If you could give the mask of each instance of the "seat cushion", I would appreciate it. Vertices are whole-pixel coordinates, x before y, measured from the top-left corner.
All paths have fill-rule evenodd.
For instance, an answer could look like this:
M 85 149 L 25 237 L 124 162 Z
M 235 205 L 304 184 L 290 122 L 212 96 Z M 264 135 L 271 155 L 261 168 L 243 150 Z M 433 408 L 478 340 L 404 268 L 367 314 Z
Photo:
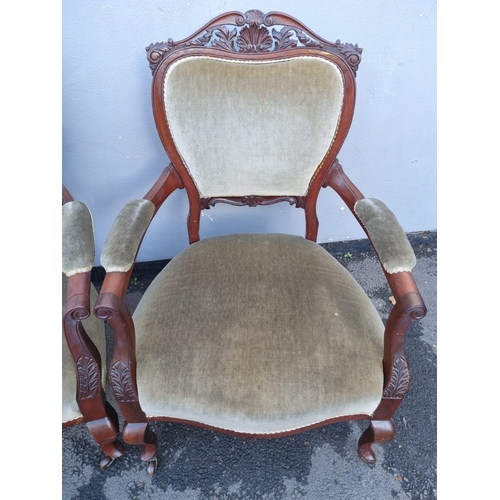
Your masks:
M 137 355 L 137 381 L 141 406 L 148 416 L 176 418 L 243 433 L 276 433 L 289 431 L 340 416 L 373 413 L 382 396 L 383 322 L 366 294 L 349 273 L 327 252 L 317 244 L 297 236 L 274 234 L 241 234 L 206 239 L 192 245 L 175 257 L 155 279 L 145 293 L 133 316 L 136 329 Z
M 63 331 L 62 336 L 62 419 L 63 423 L 79 418 L 82 416 L 77 403 L 77 386 L 76 369 L 75 364 L 70 352 Z M 82 322 L 85 330 L 100 352 L 102 362 L 106 359 L 105 352 L 105 340 L 104 323 L 92 314 L 88 318 Z M 62 299 L 63 309 L 66 300 L 67 288 L 67 277 L 63 272 L 62 277 Z M 94 286 L 91 283 L 90 298 L 91 306 L 96 302 L 98 294 Z M 105 363 L 103 362 L 103 371 L 102 380 L 105 380 Z

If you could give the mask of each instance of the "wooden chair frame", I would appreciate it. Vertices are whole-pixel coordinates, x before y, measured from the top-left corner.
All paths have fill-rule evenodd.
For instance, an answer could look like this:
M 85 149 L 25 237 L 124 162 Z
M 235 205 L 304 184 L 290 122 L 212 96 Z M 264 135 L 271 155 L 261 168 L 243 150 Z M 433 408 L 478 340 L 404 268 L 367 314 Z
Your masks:
M 62 324 L 68 347 L 75 363 L 75 373 L 77 380 L 77 389 L 76 400 L 82 416 L 62 423 L 62 428 L 66 428 L 80 423 L 85 422 L 93 438 L 99 445 L 106 456 L 101 460 L 100 465 L 102 469 L 106 468 L 117 458 L 123 455 L 125 449 L 118 439 L 119 431 L 119 424 L 117 412 L 106 400 L 102 383 L 102 363 L 100 353 L 84 329 L 82 321 L 88 318 L 91 312 L 90 301 L 91 272 L 85 272 L 72 275 L 68 277 L 66 302 L 63 309 Z M 70 192 L 63 185 L 62 190 L 62 204 L 75 201 Z
M 358 46 L 338 41 L 332 43 L 318 36 L 297 20 L 283 13 L 273 12 L 265 14 L 255 9 L 245 13 L 230 12 L 217 17 L 188 38 L 177 42 L 155 43 L 146 48 L 148 58 L 153 75 L 152 96 L 154 118 L 159 135 L 171 162 L 144 198 L 154 203 L 155 214 L 174 189 L 186 189 L 189 201 L 188 230 L 190 244 L 198 241 L 201 210 L 205 210 L 220 202 L 240 206 L 268 205 L 284 201 L 305 210 L 306 238 L 316 242 L 318 230 L 316 204 L 320 189 L 329 187 L 335 190 L 361 224 L 354 210 L 354 203 L 365 198 L 344 172 L 337 159 L 337 155 L 344 141 L 352 121 L 356 93 L 355 78 L 362 52 Z M 344 80 L 344 99 L 342 117 L 334 144 L 328 152 L 313 176 L 306 196 L 253 196 L 218 198 L 201 198 L 199 193 L 172 140 L 164 110 L 163 79 L 168 66 L 184 57 L 196 55 L 213 56 L 219 58 L 242 59 L 254 61 L 275 60 L 302 55 L 317 56 L 333 62 L 341 69 Z M 271 435 L 275 437 L 293 434 L 342 420 L 365 419 L 370 420 L 369 426 L 359 440 L 358 453 L 365 462 L 372 463 L 376 460 L 371 444 L 390 441 L 396 433 L 391 418 L 409 390 L 411 374 L 404 348 L 405 335 L 412 322 L 421 318 L 427 313 L 425 306 L 410 272 L 387 273 L 383 271 L 396 301 L 385 327 L 383 364 L 384 380 L 383 398 L 373 415 L 359 415 L 333 419 L 293 431 Z M 140 406 L 136 383 L 135 336 L 133 320 L 124 303 L 124 298 L 133 268 L 126 272 L 110 272 L 106 275 L 95 310 L 96 317 L 109 321 L 115 334 L 115 347 L 110 366 L 111 385 L 126 422 L 123 432 L 124 442 L 142 445 L 141 459 L 149 463 L 148 472 L 153 474 L 156 466 L 156 437 L 148 428 L 148 419 Z M 180 422 L 176 419 L 155 418 L 163 421 Z M 269 27 L 280 25 L 282 29 L 269 31 Z M 245 436 L 234 432 L 216 429 L 221 432 Z M 251 437 L 272 437 L 265 434 L 259 435 L 252 434 Z M 195 425 L 200 423 L 181 421 Z M 361 223 L 369 239 L 369 234 Z

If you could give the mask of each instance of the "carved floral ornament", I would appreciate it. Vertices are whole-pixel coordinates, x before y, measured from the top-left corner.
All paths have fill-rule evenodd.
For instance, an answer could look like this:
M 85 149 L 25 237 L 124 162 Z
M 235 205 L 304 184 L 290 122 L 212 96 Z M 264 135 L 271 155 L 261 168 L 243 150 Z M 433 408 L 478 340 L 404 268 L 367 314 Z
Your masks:
M 225 24 L 210 26 L 200 36 L 199 32 L 189 39 L 175 43 L 170 39 L 165 42 L 155 43 L 146 48 L 148 60 L 153 73 L 161 62 L 165 54 L 171 50 L 189 47 L 210 47 L 229 52 L 258 53 L 273 52 L 295 48 L 300 46 L 317 48 L 332 52 L 343 58 L 353 71 L 355 75 L 361 60 L 362 47 L 348 43 L 341 43 L 339 39 L 334 43 L 317 39 L 304 27 L 284 25 L 278 30 L 274 27 L 270 33 L 268 27 L 276 24 L 271 14 L 265 14 L 258 10 L 250 10 L 243 14 L 235 16 L 234 21 L 230 26 L 237 26 L 231 29 Z
M 275 204 L 281 202 L 287 202 L 291 205 L 295 204 L 297 208 L 304 208 L 305 204 L 305 197 L 299 196 L 283 196 L 277 197 L 255 196 L 245 196 L 240 198 L 236 197 L 226 198 L 222 197 L 202 198 L 202 209 L 209 209 L 217 203 L 224 203 L 236 206 L 244 206 L 255 207 L 259 205 L 265 206 Z

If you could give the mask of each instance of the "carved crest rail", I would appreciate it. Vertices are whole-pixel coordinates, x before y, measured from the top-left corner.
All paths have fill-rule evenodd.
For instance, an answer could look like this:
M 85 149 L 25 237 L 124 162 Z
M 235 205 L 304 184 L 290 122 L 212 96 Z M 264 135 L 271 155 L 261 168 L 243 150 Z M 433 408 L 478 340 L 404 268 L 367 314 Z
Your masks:
M 294 18 L 277 12 L 264 13 L 258 10 L 250 10 L 245 13 L 236 12 L 220 16 L 190 37 L 178 42 L 169 39 L 165 42 L 153 43 L 146 48 L 149 63 L 153 74 L 167 52 L 192 47 L 208 47 L 227 52 L 259 53 L 270 52 L 277 52 L 299 47 L 312 47 L 334 53 L 341 57 L 348 65 L 355 76 L 361 60 L 361 54 L 363 49 L 350 43 L 341 43 L 340 39 L 333 43 L 322 39 Z M 274 26 L 281 26 L 278 30 Z M 273 27 L 270 32 L 269 27 Z

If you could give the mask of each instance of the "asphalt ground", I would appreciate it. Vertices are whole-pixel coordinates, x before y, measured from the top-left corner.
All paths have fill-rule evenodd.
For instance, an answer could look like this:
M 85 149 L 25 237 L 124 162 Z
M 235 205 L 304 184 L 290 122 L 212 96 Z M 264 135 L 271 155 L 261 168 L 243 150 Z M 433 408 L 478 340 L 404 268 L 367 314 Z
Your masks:
M 357 440 L 368 424 L 364 421 L 338 423 L 289 437 L 273 439 L 242 439 L 182 424 L 154 423 L 150 424 L 158 438 L 158 470 L 153 477 L 147 476 L 145 465 L 139 458 L 139 447 L 125 445 L 125 454 L 104 471 L 98 465 L 103 454 L 90 436 L 84 423 L 62 430 L 62 500 L 187 499 L 211 500 L 234 499 L 364 499 L 369 500 L 412 499 L 437 499 L 437 450 L 436 325 L 437 233 L 421 233 L 408 236 L 418 258 L 413 274 L 428 309 L 428 316 L 411 326 L 405 344 L 412 372 L 412 384 L 409 392 L 393 418 L 397 434 L 391 442 L 373 447 L 377 457 L 376 465 L 368 465 L 362 462 L 357 453 Z M 322 245 L 346 267 L 364 288 L 385 321 L 389 315 L 391 293 L 376 257 L 365 241 Z M 132 312 L 147 287 L 165 262 L 137 264 L 127 295 L 127 302 Z M 102 282 L 103 270 L 95 267 L 91 276 L 98 289 Z M 112 348 L 112 336 L 108 326 L 106 332 L 108 348 Z M 118 408 L 108 387 L 107 394 L 110 402 Z

